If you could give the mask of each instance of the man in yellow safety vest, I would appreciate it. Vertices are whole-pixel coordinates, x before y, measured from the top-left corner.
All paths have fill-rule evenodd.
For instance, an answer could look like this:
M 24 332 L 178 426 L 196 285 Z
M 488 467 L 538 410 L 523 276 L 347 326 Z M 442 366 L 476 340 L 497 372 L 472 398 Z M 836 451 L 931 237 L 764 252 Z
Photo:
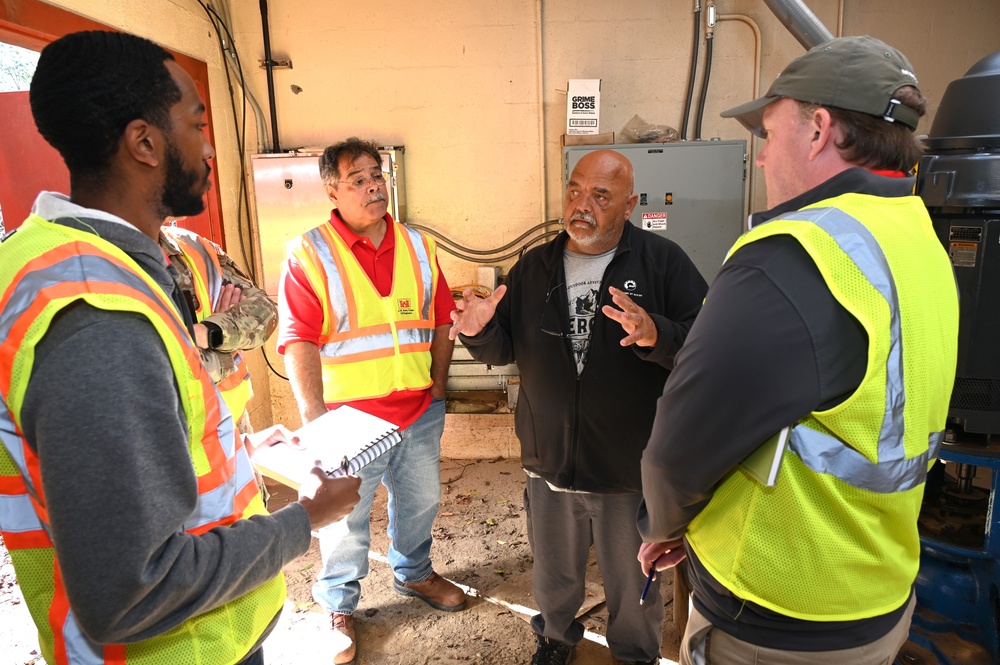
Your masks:
M 822 43 L 788 65 L 762 98 L 724 112 L 767 141 L 756 158 L 765 173 L 768 211 L 752 215 L 750 231 L 738 240 L 711 288 L 666 384 L 642 464 L 644 504 L 638 518 L 645 543 L 638 555 L 644 570 L 665 568 L 687 556 L 693 607 L 681 647 L 680 663 L 890 663 L 906 639 L 915 601 L 913 589 L 921 554 L 917 523 L 927 472 L 940 447 L 956 368 L 958 325 L 957 291 L 950 261 L 908 176 L 923 150 L 914 132 L 926 106 L 910 63 L 899 51 L 872 37 L 849 37 Z M 778 465 L 776 480 L 755 471 L 759 453 Z M 786 446 L 761 446 L 786 427 Z
M 190 313 L 156 239 L 165 217 L 200 213 L 214 151 L 203 130 L 206 110 L 193 81 L 166 50 L 147 40 L 122 33 L 86 32 L 67 35 L 43 49 L 30 88 L 31 111 L 42 136 L 60 152 L 70 172 L 70 196 L 41 192 L 29 219 L 0 243 L 0 503 L 0 530 L 37 628 L 43 657 L 51 664 L 140 663 L 263 664 L 262 642 L 276 624 L 286 593 L 281 567 L 308 550 L 311 531 L 346 516 L 358 500 L 358 478 L 330 478 L 317 468 L 296 502 L 268 516 L 255 484 L 249 449 L 281 438 L 275 427 L 247 439 L 237 436 L 232 415 L 199 359 Z
M 403 442 L 362 469 L 362 500 L 347 521 L 319 532 L 324 566 L 313 589 L 314 599 L 331 614 L 332 628 L 350 640 L 333 658 L 335 665 L 354 663 L 357 653 L 353 614 L 360 598 L 360 581 L 367 574 L 372 500 L 380 481 L 388 488 L 391 542 L 388 557 L 394 573 L 394 588 L 401 594 L 417 597 L 440 611 L 459 611 L 467 605 L 463 591 L 434 571 L 430 558 L 432 525 L 440 502 L 440 438 L 444 427 L 446 383 L 453 345 L 447 334 L 454 302 L 437 261 L 435 241 L 394 221 L 387 211 L 387 190 L 377 146 L 354 137 L 327 148 L 318 163 L 328 197 L 336 206 L 328 222 L 289 242 L 279 290 L 279 353 L 284 353 L 289 377 L 304 424 L 344 402 L 393 423 L 400 427 Z

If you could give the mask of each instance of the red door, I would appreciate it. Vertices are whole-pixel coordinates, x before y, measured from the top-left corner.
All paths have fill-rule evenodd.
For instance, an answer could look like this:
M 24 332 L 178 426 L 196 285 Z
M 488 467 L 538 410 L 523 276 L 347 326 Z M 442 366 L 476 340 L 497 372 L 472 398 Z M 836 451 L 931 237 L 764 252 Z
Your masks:
M 29 214 L 34 201 L 41 190 L 69 193 L 69 174 L 60 156 L 41 136 L 36 130 L 29 107 L 28 92 L 0 92 L 0 135 L 3 139 L 0 143 L 0 207 L 3 217 L 3 225 L 8 232 L 18 227 Z
M 28 215 L 39 192 L 45 190 L 69 194 L 69 174 L 59 154 L 38 133 L 31 115 L 27 91 L 0 93 L 0 154 L 0 208 L 2 212 L 4 229 L 8 232 L 18 227 Z M 217 206 L 213 206 L 212 192 L 203 213 L 178 221 L 179 226 L 191 230 L 224 246 Z M 217 185 L 213 164 L 213 187 Z

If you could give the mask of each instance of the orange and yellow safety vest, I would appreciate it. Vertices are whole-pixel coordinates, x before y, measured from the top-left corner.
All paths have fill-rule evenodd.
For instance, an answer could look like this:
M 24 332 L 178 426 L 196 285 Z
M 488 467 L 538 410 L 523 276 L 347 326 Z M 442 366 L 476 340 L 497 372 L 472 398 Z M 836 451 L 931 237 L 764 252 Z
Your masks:
M 320 340 L 324 401 L 330 403 L 382 397 L 396 390 L 419 390 L 430 386 L 431 345 L 434 331 L 433 304 L 439 276 L 434 242 L 416 231 L 394 223 L 388 223 L 395 240 L 392 289 L 387 296 L 381 296 L 347 244 L 330 224 L 325 224 L 291 241 L 287 251 L 301 266 L 323 308 L 323 321 Z
M 32 216 L 0 245 L 0 393 L 5 407 L 0 414 L 0 530 L 11 557 L 29 609 L 38 629 L 42 655 L 50 664 L 87 665 L 102 663 L 171 663 L 232 664 L 244 658 L 282 607 L 286 592 L 281 574 L 233 601 L 191 619 L 159 636 L 129 644 L 97 644 L 86 636 L 76 620 L 64 588 L 52 539 L 39 459 L 22 434 L 21 411 L 32 373 L 35 349 L 60 311 L 79 300 L 103 310 L 136 313 L 146 318 L 157 331 L 167 351 L 187 421 L 191 462 L 198 481 L 198 504 L 183 526 L 186 533 L 197 534 L 266 512 L 258 491 L 249 457 L 234 429 L 233 419 L 204 368 L 181 319 L 168 296 L 125 252 L 95 235 Z

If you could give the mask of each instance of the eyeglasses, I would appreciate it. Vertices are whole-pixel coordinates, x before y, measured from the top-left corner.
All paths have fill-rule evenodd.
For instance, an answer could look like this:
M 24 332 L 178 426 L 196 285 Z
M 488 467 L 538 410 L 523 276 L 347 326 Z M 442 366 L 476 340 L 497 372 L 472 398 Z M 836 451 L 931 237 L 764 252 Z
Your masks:
M 562 327 L 561 322 L 561 318 L 554 323 L 547 323 L 546 319 L 550 309 L 552 309 L 549 304 L 554 293 L 559 289 L 565 286 L 561 281 L 559 284 L 548 289 L 545 300 L 545 305 L 543 306 L 540 327 L 541 332 L 552 336 L 565 338 L 569 336 L 564 332 L 552 329 Z M 550 285 L 553 280 L 554 273 L 550 278 Z
M 380 171 L 369 176 L 359 175 L 350 180 L 345 180 L 338 183 L 356 191 L 361 191 L 367 188 L 371 184 L 376 186 L 380 186 L 386 182 L 384 174 Z
M 558 305 L 555 308 L 549 305 L 550 301 L 560 288 L 565 292 L 565 281 L 558 284 L 548 289 L 545 300 L 545 304 L 542 309 L 542 314 L 539 326 L 541 332 L 555 337 L 568 338 L 572 336 L 560 329 L 564 327 L 563 319 L 560 315 L 555 322 L 547 321 L 552 317 L 548 316 L 551 309 L 555 315 L 559 312 Z M 598 290 L 595 306 L 595 316 L 600 313 L 603 303 L 604 291 Z M 550 278 L 549 283 L 554 282 L 554 273 Z

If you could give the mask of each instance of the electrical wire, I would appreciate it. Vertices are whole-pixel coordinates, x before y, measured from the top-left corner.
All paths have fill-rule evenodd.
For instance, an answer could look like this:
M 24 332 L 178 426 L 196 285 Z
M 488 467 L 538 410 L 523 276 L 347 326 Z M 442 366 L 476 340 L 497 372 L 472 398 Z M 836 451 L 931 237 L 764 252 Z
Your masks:
M 702 123 L 705 110 L 705 105 L 711 74 L 712 64 L 713 44 L 714 40 L 711 35 L 706 34 L 706 59 L 705 72 L 700 95 L 699 106 L 695 130 L 695 140 L 702 140 Z
M 517 245 L 531 234 L 554 224 L 561 224 L 561 220 L 553 219 L 536 225 L 527 231 L 523 233 L 517 238 L 503 246 L 497 248 L 486 250 L 477 250 L 463 246 L 431 228 L 421 225 L 410 223 L 405 224 L 409 227 L 425 232 L 461 251 L 471 255 L 482 256 L 490 256 L 506 250 Z
M 239 74 L 243 107 L 242 116 L 237 114 L 233 84 L 228 67 L 224 67 L 226 75 L 236 136 L 239 149 L 240 181 L 237 199 L 237 225 L 241 253 L 249 275 L 253 281 L 257 283 L 255 256 L 249 220 L 249 203 L 246 182 L 245 144 L 246 134 L 246 110 L 247 106 L 245 80 L 240 60 L 231 34 L 222 17 L 212 8 L 198 0 L 198 4 L 203 8 L 212 24 L 216 34 L 222 60 L 227 60 L 226 49 L 222 36 L 223 29 L 236 60 L 237 70 Z M 243 210 L 247 211 L 247 224 L 243 223 Z M 247 249 L 249 244 L 249 256 Z M 249 241 L 245 236 L 249 236 Z
M 488 259 L 481 257 L 473 257 L 458 252 L 443 244 L 439 245 L 439 249 L 461 259 L 471 263 L 498 262 L 517 256 L 521 256 L 529 248 L 540 241 L 556 236 L 562 231 L 554 230 L 542 234 L 530 239 L 521 246 L 513 251 L 501 256 L 493 256 Z
M 252 110 L 257 131 L 257 153 L 268 153 L 272 152 L 269 142 L 267 127 L 263 119 L 263 111 L 252 92 L 243 86 L 244 96 L 249 102 Z M 217 15 L 221 10 L 223 14 L 223 25 L 228 27 L 232 25 L 232 19 L 229 7 L 228 0 L 208 0 L 211 7 L 216 10 Z M 232 51 L 226 59 L 226 64 L 234 73 L 238 73 L 235 62 L 238 61 L 238 54 L 234 51 L 236 46 L 232 45 Z
M 198 0 L 199 5 L 204 9 L 215 30 L 223 59 L 227 58 L 219 25 L 224 29 L 236 61 L 236 68 L 239 75 L 243 102 L 243 114 L 238 124 L 234 95 L 234 91 L 228 67 L 226 67 L 227 84 L 229 91 L 234 123 L 239 147 L 240 181 L 237 203 L 237 227 L 239 231 L 240 245 L 244 261 L 248 263 L 248 273 L 255 283 L 254 271 L 255 267 L 252 230 L 250 229 L 248 192 L 246 186 L 245 142 L 246 138 L 246 108 L 247 104 L 245 80 L 241 63 L 232 35 L 221 16 L 213 9 Z M 289 378 L 275 369 L 267 355 L 265 348 L 261 345 L 260 349 L 268 367 L 273 374 L 288 382 Z M 247 212 L 246 232 L 249 236 L 250 254 L 250 262 L 248 260 L 245 242 L 242 212 L 245 208 Z
M 264 346 L 261 346 L 260 349 L 267 365 L 273 374 L 286 381 L 289 381 L 289 378 L 277 371 L 270 361 L 268 357 Z
M 691 64 L 689 71 L 689 77 L 680 135 L 681 141 L 687 141 L 687 135 L 689 115 L 690 114 L 697 69 L 700 41 L 700 26 L 701 16 L 700 1 L 696 0 L 695 4 L 694 19 L 694 38 L 692 48 Z

